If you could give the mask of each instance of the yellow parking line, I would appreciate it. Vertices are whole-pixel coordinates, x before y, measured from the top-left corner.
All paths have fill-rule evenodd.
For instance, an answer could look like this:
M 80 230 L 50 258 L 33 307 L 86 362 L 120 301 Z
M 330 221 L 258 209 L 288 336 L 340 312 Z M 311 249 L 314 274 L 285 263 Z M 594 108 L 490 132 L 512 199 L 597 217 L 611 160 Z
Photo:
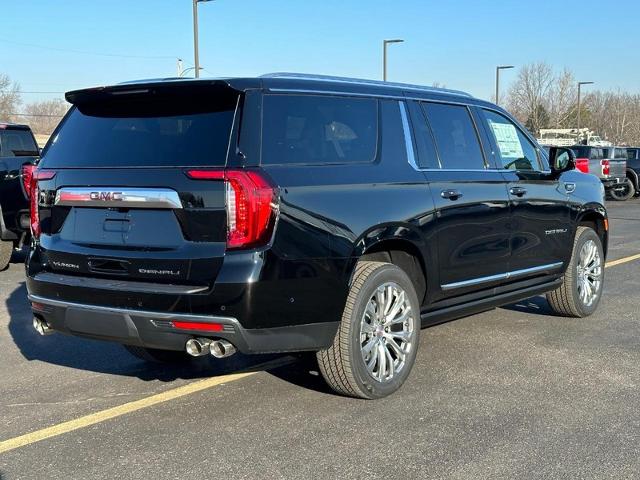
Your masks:
M 605 264 L 605 268 L 608 268 L 640 259 L 640 254 L 637 254 L 630 256 L 619 259 L 618 260 L 610 261 Z
M 258 372 L 247 372 L 210 378 L 192 383 L 157 394 L 75 419 L 0 442 L 0 454 L 50 438 L 99 423 L 155 405 L 211 388 L 215 386 L 236 381 L 254 374 Z

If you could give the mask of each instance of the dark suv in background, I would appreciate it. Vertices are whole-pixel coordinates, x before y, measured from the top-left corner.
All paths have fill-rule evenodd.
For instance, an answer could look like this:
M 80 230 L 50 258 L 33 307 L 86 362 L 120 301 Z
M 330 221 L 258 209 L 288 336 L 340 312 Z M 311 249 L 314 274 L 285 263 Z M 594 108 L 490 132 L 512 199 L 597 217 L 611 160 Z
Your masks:
M 14 249 L 22 247 L 29 235 L 30 226 L 28 193 L 30 189 L 31 173 L 39 157 L 38 145 L 28 125 L 22 125 L 0 122 L 0 271 L 5 269 L 9 263 Z
M 149 360 L 174 361 L 210 353 L 219 359 L 239 351 L 246 353 L 314 351 L 326 382 L 339 393 L 374 399 L 392 393 L 405 381 L 414 363 L 422 327 L 545 293 L 552 308 L 561 315 L 583 317 L 595 311 L 602 293 L 608 227 L 602 183 L 596 178 L 574 170 L 574 155 L 569 149 L 551 148 L 550 160 L 524 128 L 501 108 L 457 91 L 361 80 L 281 74 L 255 78 L 149 81 L 69 92 L 65 98 L 74 105 L 49 142 L 34 178 L 33 241 L 26 268 L 35 329 L 44 334 L 56 331 L 122 343 L 135 355 Z

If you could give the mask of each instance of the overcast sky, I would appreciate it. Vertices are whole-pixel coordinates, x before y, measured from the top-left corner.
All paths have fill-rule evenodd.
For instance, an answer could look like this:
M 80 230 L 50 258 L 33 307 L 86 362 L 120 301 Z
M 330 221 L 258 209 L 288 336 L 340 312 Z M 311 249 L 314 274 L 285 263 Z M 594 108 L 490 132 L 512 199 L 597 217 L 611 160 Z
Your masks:
M 597 82 L 593 88 L 618 89 L 640 93 L 640 1 L 630 0 L 593 1 L 589 0 L 546 0 L 538 1 L 484 0 L 435 1 L 427 0 L 217 0 L 200 4 L 200 51 L 203 76 L 245 76 L 277 71 L 307 72 L 377 79 L 381 77 L 381 43 L 384 38 L 403 38 L 406 43 L 389 47 L 389 80 L 431 85 L 434 81 L 488 99 L 493 93 L 496 64 L 520 65 L 543 60 L 560 69 L 567 66 L 580 80 Z M 26 102 L 62 95 L 26 92 L 59 92 L 80 87 L 108 84 L 133 79 L 175 76 L 177 57 L 184 58 L 185 67 L 193 65 L 192 0 L 1 0 L 0 70 L 19 82 Z M 516 74 L 503 72 L 504 89 Z

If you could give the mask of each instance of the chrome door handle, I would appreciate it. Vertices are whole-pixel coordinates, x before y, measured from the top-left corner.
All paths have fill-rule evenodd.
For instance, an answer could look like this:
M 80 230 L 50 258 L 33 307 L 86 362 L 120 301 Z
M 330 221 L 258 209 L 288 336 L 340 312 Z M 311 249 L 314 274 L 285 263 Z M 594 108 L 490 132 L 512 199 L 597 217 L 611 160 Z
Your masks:
M 525 188 L 521 187 L 514 187 L 510 188 L 509 192 L 511 195 L 520 197 L 524 196 L 527 192 L 527 190 Z
M 454 201 L 462 197 L 463 195 L 460 191 L 452 189 L 447 189 L 449 190 L 443 190 L 441 193 L 441 197 L 445 199 L 448 199 Z

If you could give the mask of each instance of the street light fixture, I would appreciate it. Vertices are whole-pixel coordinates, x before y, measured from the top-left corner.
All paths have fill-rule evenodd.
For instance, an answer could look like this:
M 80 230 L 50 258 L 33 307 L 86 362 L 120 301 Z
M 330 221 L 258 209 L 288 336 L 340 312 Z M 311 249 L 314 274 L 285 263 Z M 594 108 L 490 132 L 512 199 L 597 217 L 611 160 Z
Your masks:
M 505 66 L 497 66 L 496 69 L 495 91 L 495 101 L 496 105 L 499 105 L 499 83 L 500 71 L 503 70 L 516 68 L 512 65 L 507 65 Z
M 577 109 L 577 127 L 578 131 L 580 129 L 581 115 L 581 86 L 584 85 L 590 85 L 596 83 L 592 81 L 588 81 L 586 82 L 578 82 L 578 88 Z
M 387 40 L 383 40 L 383 80 L 387 82 L 387 46 L 390 44 L 398 43 L 402 43 L 405 41 L 402 39 L 385 39 Z
M 194 44 L 194 67 L 195 77 L 199 78 L 200 67 L 199 64 L 199 58 L 198 35 L 198 3 L 202 3 L 207 2 L 213 0 L 193 0 L 193 22 Z

